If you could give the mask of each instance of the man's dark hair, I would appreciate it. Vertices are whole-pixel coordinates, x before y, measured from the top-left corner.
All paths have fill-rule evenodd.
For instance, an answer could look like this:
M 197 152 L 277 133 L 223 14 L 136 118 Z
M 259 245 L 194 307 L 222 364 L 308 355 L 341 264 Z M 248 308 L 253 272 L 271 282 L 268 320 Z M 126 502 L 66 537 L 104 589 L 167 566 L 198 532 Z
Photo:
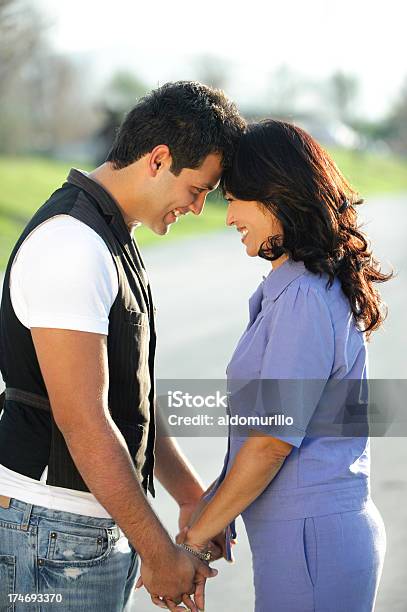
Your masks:
M 245 129 L 245 121 L 239 114 L 235 105 L 222 90 L 214 89 L 198 82 L 190 81 L 179 81 L 174 83 L 167 83 L 144 96 L 126 116 L 119 129 L 106 161 L 111 162 L 116 169 L 123 168 L 136 161 L 159 145 L 165 144 L 169 147 L 172 158 L 171 171 L 177 176 L 183 168 L 198 168 L 210 153 L 220 153 L 224 169 L 229 167 L 239 138 Z

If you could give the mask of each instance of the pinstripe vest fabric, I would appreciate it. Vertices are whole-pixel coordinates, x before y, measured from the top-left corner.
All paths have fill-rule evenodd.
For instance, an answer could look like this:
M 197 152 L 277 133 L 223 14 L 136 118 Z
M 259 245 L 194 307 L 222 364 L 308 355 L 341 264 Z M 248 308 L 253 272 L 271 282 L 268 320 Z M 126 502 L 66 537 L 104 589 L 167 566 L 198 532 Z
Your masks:
M 143 489 L 155 496 L 153 479 L 155 430 L 155 414 L 154 360 L 156 341 L 153 302 L 149 283 L 140 253 L 127 228 L 120 210 L 111 195 L 100 185 L 78 170 L 72 169 L 67 180 L 36 213 L 21 235 L 11 255 L 5 275 L 0 316 L 0 368 L 7 388 L 22 391 L 29 397 L 41 396 L 44 401 L 21 401 L 21 395 L 18 404 L 19 410 L 30 411 L 30 420 L 37 416 L 43 424 L 48 396 L 36 355 L 30 331 L 20 323 L 14 312 L 10 297 L 9 282 L 12 263 L 25 238 L 40 224 L 57 215 L 69 215 L 88 225 L 103 239 L 111 254 L 118 273 L 118 294 L 110 310 L 107 343 L 108 347 L 109 387 L 108 404 L 111 417 L 123 435 Z M 43 428 L 40 438 L 49 449 L 47 484 L 83 491 L 89 491 L 74 463 L 64 439 L 53 418 L 52 407 L 48 412 L 51 427 Z M 18 430 L 14 436 L 18 443 Z M 5 461 L 6 467 L 14 468 Z M 38 441 L 38 430 L 34 438 Z M 8 400 L 6 395 L 5 410 Z

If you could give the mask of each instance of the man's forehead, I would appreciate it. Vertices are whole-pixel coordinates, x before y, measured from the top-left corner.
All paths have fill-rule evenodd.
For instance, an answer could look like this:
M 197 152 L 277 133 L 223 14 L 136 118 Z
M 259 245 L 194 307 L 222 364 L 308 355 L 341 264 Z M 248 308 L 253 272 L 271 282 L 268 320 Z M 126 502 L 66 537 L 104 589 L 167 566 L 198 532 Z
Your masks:
M 196 174 L 199 178 L 202 184 L 202 186 L 211 190 L 216 188 L 218 186 L 223 170 L 222 163 L 222 159 L 220 155 L 216 154 L 209 154 L 205 159 L 199 168 L 195 169 Z
M 201 175 L 200 186 L 201 187 L 206 188 L 210 190 L 215 189 L 217 188 L 220 182 L 222 171 L 222 169 L 218 170 L 220 171 L 210 173 L 206 173 L 206 177 Z
M 204 181 L 199 181 L 200 184 L 199 185 L 200 188 L 207 189 L 211 191 L 216 189 L 219 185 L 220 181 L 220 177 L 216 179 L 208 182 L 203 180 Z

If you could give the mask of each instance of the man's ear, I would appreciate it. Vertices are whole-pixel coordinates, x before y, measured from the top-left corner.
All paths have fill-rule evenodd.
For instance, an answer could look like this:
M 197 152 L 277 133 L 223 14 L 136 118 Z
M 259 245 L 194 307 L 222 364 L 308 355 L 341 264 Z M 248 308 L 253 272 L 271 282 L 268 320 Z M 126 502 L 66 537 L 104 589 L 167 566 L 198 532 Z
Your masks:
M 151 176 L 156 176 L 162 168 L 171 166 L 172 160 L 169 148 L 167 145 L 158 145 L 153 149 L 149 155 L 148 160 L 148 165 Z

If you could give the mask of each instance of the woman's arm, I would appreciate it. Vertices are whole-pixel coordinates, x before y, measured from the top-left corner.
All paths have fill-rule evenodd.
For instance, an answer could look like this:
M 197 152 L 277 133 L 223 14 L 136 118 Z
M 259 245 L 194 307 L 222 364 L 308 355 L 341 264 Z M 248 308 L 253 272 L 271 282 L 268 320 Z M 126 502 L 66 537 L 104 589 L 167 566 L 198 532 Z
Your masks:
M 258 431 L 251 431 L 249 436 L 237 454 L 232 467 L 213 497 L 206 505 L 187 533 L 185 543 L 199 547 L 204 546 L 221 531 L 260 495 L 282 467 L 285 459 L 291 451 L 293 445 L 270 436 L 263 435 Z

